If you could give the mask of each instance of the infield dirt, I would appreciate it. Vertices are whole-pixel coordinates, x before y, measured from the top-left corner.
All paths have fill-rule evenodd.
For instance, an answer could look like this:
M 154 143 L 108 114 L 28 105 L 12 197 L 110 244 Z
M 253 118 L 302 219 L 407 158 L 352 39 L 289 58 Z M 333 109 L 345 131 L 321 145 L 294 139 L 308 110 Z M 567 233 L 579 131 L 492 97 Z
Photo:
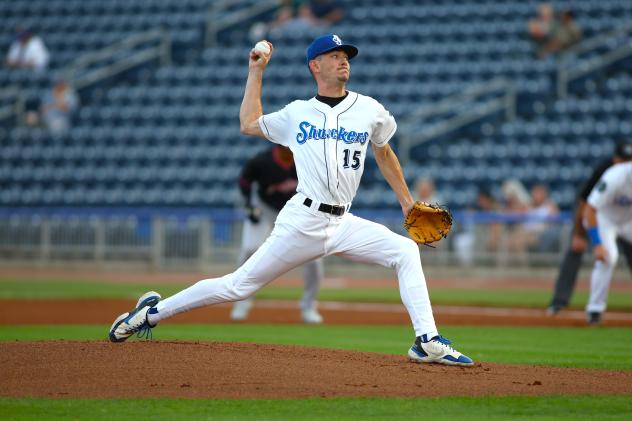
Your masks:
M 130 342 L 114 344 L 103 341 L 43 341 L 39 342 L 0 342 L 0 396 L 22 397 L 83 398 L 283 398 L 375 396 L 396 397 L 477 396 L 571 394 L 632 394 L 632 372 L 481 363 L 469 368 L 411 363 L 405 356 L 290 346 L 213 342 Z

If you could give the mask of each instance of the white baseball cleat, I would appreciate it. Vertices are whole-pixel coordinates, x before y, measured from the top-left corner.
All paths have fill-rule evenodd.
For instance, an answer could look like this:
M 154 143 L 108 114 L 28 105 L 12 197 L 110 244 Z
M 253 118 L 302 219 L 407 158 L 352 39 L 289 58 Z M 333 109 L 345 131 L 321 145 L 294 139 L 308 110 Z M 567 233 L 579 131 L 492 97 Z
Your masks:
M 136 306 L 132 311 L 121 314 L 113 323 L 109 332 L 109 339 L 113 342 L 122 342 L 135 333 L 139 333 L 139 338 L 146 334 L 148 339 L 151 336 L 151 328 L 156 326 L 149 323 L 147 319 L 147 313 L 149 309 L 157 305 L 161 298 L 159 293 L 151 291 L 142 295 L 139 299 Z
M 442 336 L 438 335 L 426 342 L 422 342 L 420 337 L 417 337 L 415 342 L 408 352 L 409 357 L 413 362 L 428 363 L 437 363 L 449 365 L 474 366 L 473 360 L 457 351 L 450 346 L 451 342 Z
M 230 318 L 234 321 L 242 321 L 247 319 L 250 311 L 253 305 L 253 299 L 246 299 L 244 300 L 235 302 L 231 311 Z
M 304 323 L 309 324 L 319 324 L 323 323 L 323 318 L 317 310 L 313 308 L 308 308 L 310 309 L 303 309 L 301 312 L 301 317 Z

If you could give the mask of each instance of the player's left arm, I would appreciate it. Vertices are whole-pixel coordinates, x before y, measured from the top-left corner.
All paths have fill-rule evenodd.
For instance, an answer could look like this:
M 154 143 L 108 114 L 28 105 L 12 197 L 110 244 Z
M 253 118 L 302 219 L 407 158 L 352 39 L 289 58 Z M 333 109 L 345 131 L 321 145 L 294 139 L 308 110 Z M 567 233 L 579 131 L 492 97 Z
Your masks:
M 404 216 L 406 216 L 414 204 L 414 200 L 409 190 L 402 171 L 398 158 L 388 143 L 383 146 L 378 146 L 372 143 L 372 147 L 377 164 L 381 172 L 395 194 L 401 206 Z

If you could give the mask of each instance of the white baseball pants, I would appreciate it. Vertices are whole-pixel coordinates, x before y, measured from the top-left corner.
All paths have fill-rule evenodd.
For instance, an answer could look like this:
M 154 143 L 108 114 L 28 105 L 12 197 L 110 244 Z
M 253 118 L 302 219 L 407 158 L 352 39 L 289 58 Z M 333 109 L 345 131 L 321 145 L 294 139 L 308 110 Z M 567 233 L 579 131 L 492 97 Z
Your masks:
M 608 258 L 607 262 L 597 261 L 595 262 L 591 276 L 589 301 L 586 307 L 586 312 L 604 312 L 606 308 L 609 288 L 619 255 L 616 240 L 618 236 L 632 243 L 632 220 L 623 225 L 617 225 L 601 214 L 597 213 L 598 228 L 603 247 L 607 250 Z
M 242 232 L 242 237 L 241 248 L 237 266 L 243 265 L 256 251 L 270 235 L 274 227 L 275 221 L 278 216 L 279 212 L 275 209 L 261 202 L 256 205 L 262 212 L 259 223 L 254 223 L 247 218 L 244 222 Z M 324 275 L 324 267 L 322 259 L 318 259 L 307 262 L 303 265 L 304 289 L 302 297 L 300 301 L 300 310 L 306 310 L 315 308 L 321 281 Z M 243 301 L 254 299 L 254 294 Z
M 398 279 L 401 298 L 411 318 L 416 335 L 430 338 L 438 334 L 433 315 L 425 278 L 422 268 L 418 245 L 410 239 L 394 233 L 384 226 L 346 213 L 340 217 L 318 211 L 319 202 L 314 201 L 309 208 L 303 204 L 306 197 L 298 192 L 286 205 L 279 214 L 271 234 L 260 248 L 240 267 L 234 272 L 219 278 L 205 279 L 178 293 L 159 302 L 156 308 L 157 312 L 148 315 L 149 322 L 153 324 L 179 313 L 206 305 L 242 300 L 289 270 L 311 260 L 334 254 L 359 262 L 377 264 L 395 269 Z

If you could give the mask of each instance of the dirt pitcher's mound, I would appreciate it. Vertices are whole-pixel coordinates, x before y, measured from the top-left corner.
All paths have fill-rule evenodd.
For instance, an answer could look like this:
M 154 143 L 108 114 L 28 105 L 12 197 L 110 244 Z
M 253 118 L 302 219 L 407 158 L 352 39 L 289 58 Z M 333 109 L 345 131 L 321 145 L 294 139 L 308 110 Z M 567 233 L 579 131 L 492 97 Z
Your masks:
M 0 343 L 0 395 L 13 397 L 122 398 L 146 397 L 229 398 L 288 398 L 354 396 L 455 396 L 570 394 L 632 394 L 632 372 L 568 369 L 537 366 L 501 365 L 484 363 L 468 368 L 414 364 L 404 356 L 289 346 L 213 342 L 132 342 L 126 343 L 49 341 Z

